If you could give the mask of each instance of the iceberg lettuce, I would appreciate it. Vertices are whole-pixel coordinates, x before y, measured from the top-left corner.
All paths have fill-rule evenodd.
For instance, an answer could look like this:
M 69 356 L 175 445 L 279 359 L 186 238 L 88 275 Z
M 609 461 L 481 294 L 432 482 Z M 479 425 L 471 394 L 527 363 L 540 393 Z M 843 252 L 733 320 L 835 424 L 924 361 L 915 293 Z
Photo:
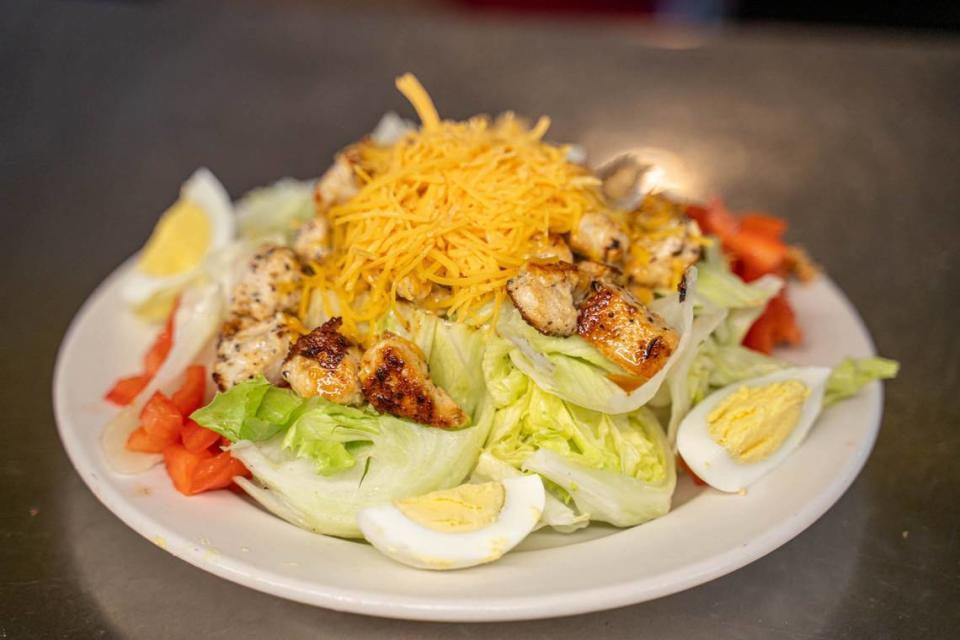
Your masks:
M 588 526 L 590 517 L 586 514 L 579 514 L 562 500 L 548 490 L 545 497 L 545 506 L 537 529 L 548 526 L 561 533 L 570 533 L 578 529 Z M 481 454 L 471 477 L 471 482 L 501 481 L 508 478 L 522 476 L 523 472 L 502 461 L 485 451 Z
M 244 463 L 253 475 L 254 480 L 236 479 L 246 492 L 272 512 L 296 525 L 319 533 L 344 537 L 362 537 L 355 516 L 363 508 L 458 485 L 465 479 L 474 467 L 492 417 L 492 406 L 486 405 L 476 417 L 474 426 L 458 430 L 448 430 L 424 426 L 386 415 L 366 416 L 349 426 L 337 425 L 328 434 L 322 431 L 332 423 L 315 413 L 306 438 L 300 435 L 293 439 L 308 448 L 304 450 L 285 446 L 292 431 L 261 443 L 242 441 L 231 446 L 231 453 Z M 323 459 L 333 467 L 343 455 L 349 455 L 353 462 L 329 476 L 318 472 L 318 460 Z M 337 439 L 344 440 L 342 450 L 336 447 Z
M 548 486 L 558 503 L 552 516 L 556 521 L 544 521 L 557 529 L 578 523 L 558 508 L 564 499 L 573 501 L 580 516 L 621 526 L 631 526 L 668 512 L 675 481 L 673 457 L 658 421 L 650 410 L 641 408 L 628 413 L 610 414 L 587 409 L 544 390 L 515 366 L 512 357 L 517 349 L 505 340 L 494 337 L 489 341 L 483 364 L 484 376 L 497 409 L 484 454 L 517 469 L 536 472 L 551 482 Z
M 315 180 L 302 181 L 290 178 L 284 178 L 269 186 L 257 188 L 244 195 L 236 204 L 237 220 L 241 236 L 249 240 L 262 240 L 279 237 L 288 242 L 297 228 L 315 215 L 314 188 Z
M 870 357 L 861 359 L 847 358 L 835 367 L 827 383 L 824 401 L 826 407 L 857 394 L 867 384 L 876 380 L 894 379 L 899 371 L 899 362 L 879 357 Z

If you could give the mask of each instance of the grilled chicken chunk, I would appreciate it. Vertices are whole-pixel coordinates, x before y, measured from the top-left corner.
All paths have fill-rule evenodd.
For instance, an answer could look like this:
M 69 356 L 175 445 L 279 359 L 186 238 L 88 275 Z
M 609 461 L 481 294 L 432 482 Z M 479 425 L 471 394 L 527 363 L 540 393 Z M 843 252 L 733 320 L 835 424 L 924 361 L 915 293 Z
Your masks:
M 591 212 L 583 215 L 578 225 L 570 234 L 570 245 L 575 252 L 590 260 L 610 264 L 620 264 L 623 260 L 629 245 L 629 239 L 627 234 L 615 220 L 608 214 L 600 212 Z
M 293 247 L 296 254 L 306 261 L 322 262 L 325 257 L 330 253 L 330 225 L 326 217 L 317 216 L 303 224 L 300 228 L 294 240 Z
M 322 215 L 332 206 L 345 202 L 358 193 L 359 187 L 353 167 L 354 163 L 349 150 L 336 156 L 334 163 L 318 180 L 314 198 L 318 215 Z
M 362 356 L 360 368 L 360 381 L 363 393 L 369 403 L 379 411 L 412 420 L 424 424 L 441 427 L 456 427 L 465 423 L 466 415 L 444 390 L 436 386 L 430 379 L 427 363 L 420 349 L 413 342 L 387 332 Z
M 541 333 L 553 336 L 568 336 L 576 333 L 577 323 L 577 312 L 574 302 L 574 292 L 579 280 L 577 268 L 572 264 L 561 262 L 549 264 L 527 263 L 516 276 L 507 282 L 507 293 L 525 321 Z
M 298 338 L 290 349 L 281 369 L 281 375 L 296 393 L 303 397 L 319 396 L 340 404 L 359 404 L 363 401 L 359 380 L 360 350 L 338 331 L 342 323 L 342 319 L 336 316 L 309 333 Z
M 288 248 L 274 245 L 263 245 L 253 257 L 233 292 L 229 314 L 236 318 L 248 317 L 254 320 L 264 320 L 272 317 L 278 312 L 295 310 L 299 304 L 301 293 L 302 269 L 299 261 L 293 251 Z
M 288 327 L 282 312 L 270 317 L 259 321 L 248 317 L 230 319 L 224 325 L 220 333 L 212 376 L 219 389 L 224 391 L 241 382 L 263 374 L 266 379 L 275 384 L 281 381 L 280 367 L 296 334 Z
M 581 304 L 577 321 L 577 333 L 592 344 L 608 358 L 635 375 L 650 378 L 660 370 L 679 343 L 679 336 L 658 315 L 650 311 L 619 286 L 594 280 L 591 295 Z
M 703 245 L 698 241 L 700 234 L 695 222 L 679 218 L 668 226 L 664 226 L 659 233 L 648 236 L 634 237 L 624 271 L 632 283 L 652 289 L 661 288 L 672 288 L 676 286 L 675 280 L 701 258 Z

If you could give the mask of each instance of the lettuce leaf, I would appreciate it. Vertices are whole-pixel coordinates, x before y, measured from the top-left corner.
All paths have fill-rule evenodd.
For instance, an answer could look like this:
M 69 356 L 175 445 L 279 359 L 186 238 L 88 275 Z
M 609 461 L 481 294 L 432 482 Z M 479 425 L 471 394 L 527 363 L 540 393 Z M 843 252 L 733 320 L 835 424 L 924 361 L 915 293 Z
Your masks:
M 580 514 L 551 492 L 547 490 L 544 509 L 536 529 L 548 526 L 561 533 L 569 533 L 589 525 L 589 517 L 585 514 Z M 481 454 L 477 464 L 471 476 L 471 481 L 475 482 L 498 481 L 523 475 L 523 472 L 502 461 L 485 451 Z
M 747 284 L 733 273 L 718 248 L 720 242 L 715 242 L 713 246 L 707 247 L 704 258 L 698 265 L 698 278 L 696 295 L 698 304 L 703 307 L 703 313 L 710 313 L 719 310 L 727 310 L 726 318 L 717 328 L 714 335 L 717 342 L 727 345 L 739 345 L 752 325 L 762 313 L 770 299 L 776 296 L 784 286 L 784 281 L 777 276 L 767 275 Z
M 690 387 L 690 371 L 700 352 L 702 343 L 717 329 L 727 316 L 727 310 L 721 309 L 695 316 L 690 333 L 690 340 L 691 346 L 680 356 L 667 378 L 667 386 L 670 398 L 670 414 L 667 432 L 668 441 L 673 445 L 680 422 L 690 409 L 693 397 Z
M 290 178 L 284 178 L 269 186 L 257 188 L 244 195 L 236 204 L 237 220 L 241 236 L 249 240 L 259 240 L 274 237 L 280 237 L 288 241 L 299 226 L 315 215 L 314 191 L 315 180 L 302 181 Z
M 672 454 L 666 455 L 663 474 L 658 481 L 648 481 L 603 469 L 590 468 L 547 449 L 542 449 L 527 459 L 523 466 L 524 470 L 536 472 L 565 489 L 573 499 L 579 511 L 589 514 L 590 520 L 606 522 L 619 527 L 634 526 L 666 514 L 670 508 L 672 496 L 676 483 L 676 473 Z M 669 452 L 665 439 L 658 427 L 651 435 L 658 438 L 657 445 Z
M 217 394 L 209 404 L 195 411 L 190 417 L 198 424 L 219 434 L 234 442 L 241 440 L 260 441 L 269 439 L 288 428 L 294 413 L 304 402 L 292 390 L 273 387 L 262 375 L 238 384 L 227 391 Z
M 314 414 L 302 424 L 303 432 L 294 438 L 289 434 L 259 443 L 241 441 L 231 447 L 232 454 L 246 465 L 253 475 L 254 480 L 236 479 L 243 489 L 270 511 L 296 525 L 322 534 L 358 538 L 362 535 L 356 524 L 356 514 L 363 508 L 460 484 L 473 469 L 492 420 L 492 405 L 486 404 L 477 414 L 474 426 L 458 430 L 448 430 L 425 426 L 385 415 L 365 417 L 345 427 L 337 425 L 330 434 L 323 431 L 331 424 L 324 415 Z M 287 438 L 308 446 L 307 456 L 298 455 L 301 451 L 285 446 Z M 320 458 L 333 469 L 339 464 L 342 470 L 326 475 L 317 472 Z M 339 457 L 348 454 L 354 461 L 348 467 L 340 464 Z
M 847 358 L 836 366 L 827 382 L 824 400 L 824 405 L 829 406 L 856 394 L 867 384 L 876 380 L 894 379 L 899 371 L 899 362 L 879 357 L 870 357 L 861 359 Z

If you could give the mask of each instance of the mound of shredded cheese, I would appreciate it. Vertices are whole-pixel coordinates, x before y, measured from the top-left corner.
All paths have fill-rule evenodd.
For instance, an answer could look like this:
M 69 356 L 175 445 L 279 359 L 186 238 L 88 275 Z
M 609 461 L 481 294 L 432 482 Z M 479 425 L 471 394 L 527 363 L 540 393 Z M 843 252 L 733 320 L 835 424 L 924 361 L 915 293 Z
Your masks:
M 478 116 L 463 122 L 441 120 L 428 94 L 412 74 L 400 77 L 395 84 L 416 109 L 423 126 L 391 146 L 382 147 L 365 140 L 349 150 L 360 188 L 356 196 L 326 212 L 333 229 L 333 253 L 320 265 L 314 265 L 315 275 L 307 279 L 302 317 L 314 290 L 333 292 L 321 296 L 327 315 L 342 315 L 344 332 L 362 338 L 367 325 L 395 307 L 398 298 L 415 299 L 418 304 L 453 319 L 475 325 L 494 321 L 508 281 L 528 259 L 535 258 L 549 234 L 567 233 L 575 227 L 583 213 L 603 207 L 599 181 L 585 169 L 567 160 L 568 148 L 541 141 L 551 122 L 544 116 L 530 129 L 509 112 L 494 121 Z

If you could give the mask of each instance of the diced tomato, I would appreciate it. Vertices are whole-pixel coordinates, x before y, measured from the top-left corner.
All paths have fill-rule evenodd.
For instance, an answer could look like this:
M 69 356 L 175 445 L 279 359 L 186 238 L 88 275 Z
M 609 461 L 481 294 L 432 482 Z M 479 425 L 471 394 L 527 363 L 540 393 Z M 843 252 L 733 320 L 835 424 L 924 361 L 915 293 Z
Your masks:
M 235 476 L 250 477 L 250 473 L 242 462 L 233 457 L 230 453 L 225 451 L 201 462 L 196 471 L 195 478 L 196 486 L 199 491 L 204 491 L 229 487 Z
M 723 240 L 724 247 L 738 259 L 742 273 L 738 273 L 746 280 L 750 281 L 766 274 L 779 272 L 783 265 L 787 252 L 787 246 L 779 240 L 775 240 L 751 231 L 741 230 Z
M 760 235 L 772 240 L 781 240 L 787 228 L 787 223 L 783 219 L 765 214 L 757 213 L 747 213 L 740 216 L 740 230 L 746 231 Z
M 216 444 L 219 444 L 220 436 L 215 432 L 201 426 L 191 419 L 187 419 L 181 431 L 181 440 L 185 448 L 191 452 L 198 452 L 207 450 Z
M 140 425 L 151 437 L 165 441 L 168 445 L 178 441 L 184 418 L 175 404 L 160 392 L 156 392 L 145 405 L 140 415 Z
M 131 433 L 125 445 L 128 450 L 145 453 L 162 453 L 170 443 L 166 438 L 156 437 L 147 432 L 143 427 L 139 427 Z
M 125 406 L 130 404 L 133 400 L 146 386 L 150 380 L 149 376 L 142 374 L 119 379 L 111 389 L 104 395 L 106 400 L 120 406 Z
M 191 452 L 181 445 L 174 444 L 166 447 L 163 452 L 165 467 L 176 489 L 187 496 L 195 494 L 193 478 L 197 468 L 202 461 L 213 457 L 212 453 L 205 451 Z
M 178 300 L 171 310 L 166 321 L 164 328 L 156 338 L 144 358 L 144 372 L 141 374 L 119 379 L 111 390 L 105 395 L 105 399 L 120 406 L 129 405 L 133 400 L 148 384 L 167 357 L 172 346 L 173 336 L 173 324 L 175 312 L 178 305 Z
M 686 212 L 688 216 L 695 220 L 703 233 L 717 236 L 723 239 L 737 232 L 739 225 L 736 217 L 718 200 L 714 200 L 706 206 L 692 205 L 688 206 Z
M 770 354 L 776 346 L 783 344 L 798 345 L 802 340 L 802 334 L 796 322 L 796 318 L 787 298 L 784 290 L 771 300 L 763 313 L 751 327 L 743 341 L 744 346 L 763 353 Z
M 164 329 L 158 334 L 149 350 L 144 357 L 144 370 L 146 374 L 152 377 L 164 362 L 172 347 L 173 337 L 173 321 L 176 309 L 176 304 L 168 316 Z
M 205 367 L 198 365 L 194 365 L 187 368 L 183 385 L 172 395 L 171 400 L 185 418 L 203 405 L 206 388 L 206 378 Z
M 249 477 L 249 473 L 243 464 L 226 452 L 215 455 L 207 451 L 194 452 L 188 451 L 183 445 L 176 444 L 166 447 L 163 452 L 166 468 L 177 490 L 188 496 L 211 490 L 226 488 L 232 484 L 235 475 Z
M 690 476 L 694 483 L 698 486 L 705 486 L 706 482 L 704 481 L 692 471 L 681 456 L 677 454 L 676 458 L 678 466 L 686 473 Z

